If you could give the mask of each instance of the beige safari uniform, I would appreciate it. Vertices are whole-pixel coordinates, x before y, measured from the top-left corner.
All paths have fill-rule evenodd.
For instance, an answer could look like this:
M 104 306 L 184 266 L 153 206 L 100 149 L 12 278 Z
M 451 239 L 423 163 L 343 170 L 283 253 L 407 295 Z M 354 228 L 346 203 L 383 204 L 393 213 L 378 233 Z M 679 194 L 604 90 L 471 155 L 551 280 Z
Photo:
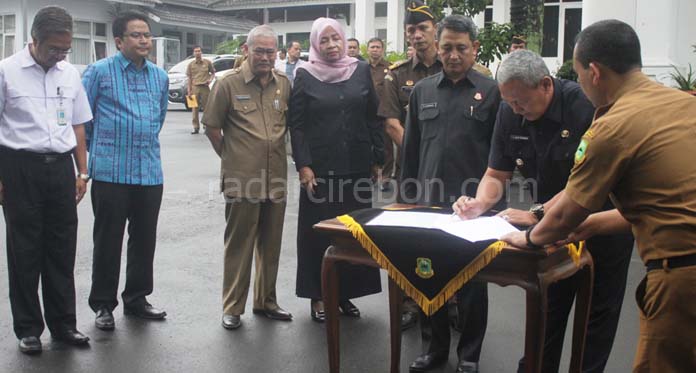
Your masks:
M 696 149 L 696 99 L 687 94 L 654 82 L 640 72 L 635 72 L 620 90 L 614 104 L 597 109 L 593 123 L 582 139 L 576 155 L 575 165 L 565 190 L 566 196 L 589 211 L 599 211 L 608 195 L 625 218 L 631 223 L 639 254 L 646 264 L 662 263 L 661 268 L 650 270 L 637 289 L 636 297 L 640 311 L 640 336 L 634 364 L 634 372 L 696 372 L 696 265 L 670 268 L 667 260 L 696 254 L 696 163 L 692 152 Z
M 193 91 L 188 94 L 197 96 L 198 107 L 192 109 L 193 114 L 192 121 L 194 130 L 199 130 L 199 111 L 204 110 L 207 102 L 210 91 L 208 82 L 215 72 L 212 62 L 206 59 L 202 59 L 200 62 L 194 59 L 187 67 L 187 77 L 191 80 Z
M 256 263 L 254 290 L 254 309 L 277 309 L 275 290 L 286 202 L 287 180 L 287 163 L 285 151 L 286 115 L 291 83 L 284 74 L 273 70 L 269 85 L 262 89 L 246 61 L 241 67 L 227 74 L 215 84 L 202 122 L 209 128 L 221 128 L 223 132 L 223 145 L 221 157 L 221 188 L 227 200 L 226 208 L 225 251 L 223 287 L 223 313 L 230 315 L 243 314 L 249 287 L 253 252 Z

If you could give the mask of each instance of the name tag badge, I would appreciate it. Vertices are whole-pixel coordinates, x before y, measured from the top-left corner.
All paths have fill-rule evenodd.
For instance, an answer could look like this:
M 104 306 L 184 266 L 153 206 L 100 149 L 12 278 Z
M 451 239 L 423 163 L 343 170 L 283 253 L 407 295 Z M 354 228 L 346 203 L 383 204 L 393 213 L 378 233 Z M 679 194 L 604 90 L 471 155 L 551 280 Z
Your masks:
M 57 94 L 59 98 L 59 102 L 56 114 L 57 114 L 57 125 L 60 126 L 66 126 L 67 124 L 66 115 L 64 106 L 63 102 L 64 94 L 63 89 L 62 91 L 59 85 L 57 88 Z
M 235 99 L 239 101 L 251 100 L 250 99 L 250 95 L 235 95 Z
M 61 106 L 57 109 L 57 122 L 58 126 L 66 126 L 67 124 L 65 109 Z
M 276 110 L 280 110 L 280 104 L 278 99 L 275 99 L 273 102 L 274 109 Z
M 437 108 L 437 102 L 432 102 L 434 103 L 427 103 L 421 104 L 421 109 L 436 108 Z

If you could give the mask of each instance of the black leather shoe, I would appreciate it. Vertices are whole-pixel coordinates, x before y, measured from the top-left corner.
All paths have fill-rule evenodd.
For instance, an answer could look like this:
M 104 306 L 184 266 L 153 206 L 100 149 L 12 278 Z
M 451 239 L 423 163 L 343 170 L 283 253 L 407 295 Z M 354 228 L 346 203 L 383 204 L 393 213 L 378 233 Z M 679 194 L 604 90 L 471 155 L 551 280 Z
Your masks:
M 426 372 L 435 368 L 443 364 L 448 360 L 448 355 L 441 353 L 427 353 L 420 356 L 413 361 L 409 367 L 409 372 L 413 373 L 422 372 Z
M 27 354 L 36 354 L 42 352 L 42 346 L 41 342 L 39 338 L 34 336 L 25 337 L 20 339 L 19 344 L 19 349 L 22 353 Z
M 144 302 L 128 306 L 124 306 L 124 315 L 130 315 L 146 319 L 151 319 L 156 320 L 163 319 L 168 315 L 165 311 L 157 309 L 148 303 Z
M 90 338 L 78 331 L 74 329 L 65 330 L 55 333 L 57 334 L 52 334 L 52 338 L 58 341 L 73 345 L 82 345 L 87 344 Z
M 228 329 L 230 330 L 239 328 L 241 325 L 241 320 L 239 315 L 223 315 L 222 320 L 222 324 L 223 328 Z
M 359 318 L 360 316 L 360 312 L 358 308 L 349 300 L 344 300 L 346 301 L 341 301 L 338 306 L 339 310 L 342 314 L 350 317 L 354 317 Z
M 310 304 L 310 315 L 312 320 L 316 322 L 321 323 L 325 322 L 325 313 L 323 308 L 320 310 L 315 310 L 314 304 L 319 301 L 316 301 L 312 300 Z
M 460 360 L 457 367 L 456 373 L 477 373 L 479 372 L 478 367 L 478 363 L 464 360 Z
M 292 314 L 286 311 L 279 307 L 273 309 L 253 309 L 253 313 L 256 314 L 262 315 L 270 319 L 276 320 L 287 321 L 292 321 Z
M 95 321 L 95 325 L 98 329 L 107 331 L 115 329 L 115 323 L 114 319 L 113 314 L 108 308 L 102 307 L 97 311 Z
M 192 136 L 194 134 L 198 134 L 199 132 L 199 130 L 197 129 L 196 129 L 191 132 Z
M 416 325 L 418 317 L 417 313 L 415 312 L 409 311 L 405 311 L 402 313 L 401 322 L 401 331 L 406 330 Z

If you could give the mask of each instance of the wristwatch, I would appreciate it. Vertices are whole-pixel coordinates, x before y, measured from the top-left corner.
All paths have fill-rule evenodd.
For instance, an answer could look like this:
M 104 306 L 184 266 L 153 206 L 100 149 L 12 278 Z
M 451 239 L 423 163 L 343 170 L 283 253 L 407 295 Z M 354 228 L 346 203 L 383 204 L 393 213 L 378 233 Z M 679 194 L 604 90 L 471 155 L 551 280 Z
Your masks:
M 91 179 L 89 175 L 89 174 L 78 173 L 77 176 L 78 178 L 83 180 L 83 181 L 87 182 Z
M 537 221 L 541 221 L 544 216 L 545 211 L 544 210 L 544 205 L 542 204 L 535 204 L 528 210 L 536 217 Z
M 531 233 L 536 224 L 531 226 L 525 231 L 526 244 L 529 249 L 539 250 L 544 248 L 541 246 L 534 244 L 531 240 Z

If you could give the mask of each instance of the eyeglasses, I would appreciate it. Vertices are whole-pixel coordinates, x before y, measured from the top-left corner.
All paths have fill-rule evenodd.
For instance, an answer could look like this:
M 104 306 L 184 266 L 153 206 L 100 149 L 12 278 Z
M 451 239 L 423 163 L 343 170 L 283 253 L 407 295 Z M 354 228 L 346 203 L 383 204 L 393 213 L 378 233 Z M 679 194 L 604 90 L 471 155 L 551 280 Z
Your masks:
M 143 38 L 146 39 L 150 39 L 152 38 L 152 34 L 148 32 L 143 33 L 139 32 L 131 32 L 133 33 L 126 34 L 123 36 L 127 36 L 133 39 L 139 39 Z
M 53 55 L 51 56 L 65 55 L 72 53 L 72 49 L 71 48 L 65 49 L 53 48 L 49 48 L 48 50 L 48 54 Z
M 261 48 L 257 48 L 252 50 L 252 52 L 257 56 L 261 56 L 265 55 L 268 56 L 275 55 L 275 54 L 277 51 L 277 49 L 271 48 L 266 49 Z

